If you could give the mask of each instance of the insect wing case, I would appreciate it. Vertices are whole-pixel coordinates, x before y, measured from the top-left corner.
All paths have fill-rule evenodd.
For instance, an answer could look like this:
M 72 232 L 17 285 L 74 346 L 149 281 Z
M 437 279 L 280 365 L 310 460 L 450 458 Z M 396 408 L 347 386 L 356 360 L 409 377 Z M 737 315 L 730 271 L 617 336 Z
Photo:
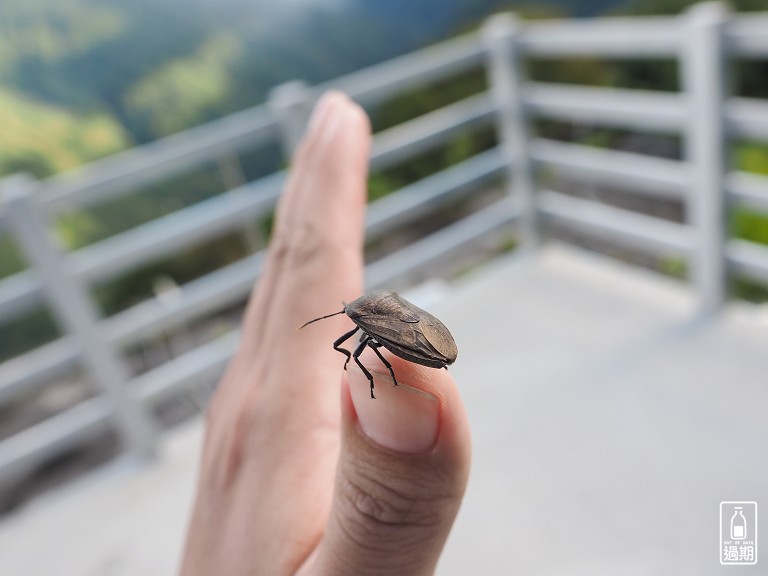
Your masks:
M 446 327 L 434 316 L 410 303 L 392 291 L 377 291 L 365 295 L 348 304 L 345 310 L 348 316 L 364 331 L 394 354 L 407 360 L 430 367 L 441 368 L 453 363 L 457 356 L 457 348 L 452 336 Z

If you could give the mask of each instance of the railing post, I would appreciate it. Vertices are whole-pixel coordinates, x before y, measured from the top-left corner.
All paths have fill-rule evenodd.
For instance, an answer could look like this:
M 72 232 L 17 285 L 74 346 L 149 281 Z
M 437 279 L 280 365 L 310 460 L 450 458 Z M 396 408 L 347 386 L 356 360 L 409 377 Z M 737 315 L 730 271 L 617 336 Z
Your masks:
M 271 90 L 268 103 L 269 106 L 278 119 L 280 128 L 280 138 L 284 156 L 289 162 L 304 133 L 310 112 L 310 91 L 304 82 L 298 81 L 292 81 L 277 86 Z
M 688 119 L 686 139 L 686 151 L 690 174 L 690 186 L 688 200 L 688 212 L 695 239 L 694 252 L 691 263 L 693 283 L 698 294 L 698 312 L 703 317 L 709 317 L 717 313 L 726 298 L 725 244 L 726 240 L 724 185 L 726 170 L 726 151 L 724 120 L 725 91 L 723 26 L 727 19 L 727 7 L 718 1 L 694 5 L 688 12 L 683 57 L 683 81 L 688 104 Z
M 482 37 L 488 53 L 488 76 L 490 91 L 497 113 L 497 131 L 501 148 L 508 162 L 507 183 L 508 191 L 515 200 L 515 205 L 521 210 L 520 239 L 523 247 L 534 249 L 540 244 L 540 221 L 535 192 L 536 188 L 534 166 L 529 152 L 530 134 L 529 118 L 523 102 L 524 72 L 522 67 L 519 40 L 521 28 L 518 18 L 508 13 L 501 13 L 488 19 L 482 28 Z
M 0 182 L 0 198 L 6 204 L 10 227 L 26 258 L 43 285 L 43 290 L 55 316 L 64 330 L 74 336 L 74 340 L 80 347 L 79 354 L 95 382 L 113 405 L 114 413 L 122 440 L 127 450 L 142 458 L 151 457 L 155 451 L 156 426 L 148 413 L 126 386 L 130 378 L 128 370 L 115 350 L 111 348 L 99 324 L 98 314 L 89 296 L 86 287 L 70 272 L 55 241 L 51 236 L 48 224 L 35 200 L 35 182 L 25 176 L 16 176 Z

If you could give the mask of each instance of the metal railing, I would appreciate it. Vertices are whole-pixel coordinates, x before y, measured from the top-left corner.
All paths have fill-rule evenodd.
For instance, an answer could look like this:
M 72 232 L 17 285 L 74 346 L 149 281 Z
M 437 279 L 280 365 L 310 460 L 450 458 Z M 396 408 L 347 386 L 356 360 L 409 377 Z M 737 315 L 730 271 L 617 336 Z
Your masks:
M 246 298 L 261 269 L 263 253 L 258 252 L 180 287 L 172 303 L 150 299 L 104 319 L 90 295 L 91 286 L 166 255 L 244 227 L 273 210 L 285 176 L 281 172 L 262 178 L 78 250 L 63 252 L 51 235 L 50 219 L 61 210 L 98 203 L 213 160 L 226 171 L 226 159 L 247 147 L 277 139 L 287 155 L 295 147 L 313 102 L 329 87 L 343 90 L 370 108 L 404 91 L 483 66 L 487 71 L 489 90 L 375 134 L 371 163 L 375 170 L 391 166 L 427 150 L 470 127 L 496 126 L 498 146 L 406 187 L 371 204 L 367 218 L 367 233 L 377 236 L 411 222 L 502 177 L 509 194 L 397 252 L 367 265 L 368 285 L 384 285 L 493 232 L 513 227 L 522 246 L 536 248 L 548 221 L 575 228 L 655 254 L 670 254 L 687 259 L 702 314 L 713 315 L 724 301 L 726 277 L 731 271 L 768 282 L 768 248 L 726 237 L 724 215 L 732 203 L 768 211 L 768 178 L 729 170 L 724 159 L 729 137 L 768 140 L 768 103 L 724 95 L 725 57 L 758 58 L 768 57 L 768 15 L 729 15 L 720 3 L 700 4 L 679 17 L 618 18 L 573 22 L 520 22 L 510 15 L 494 16 L 480 31 L 312 88 L 294 82 L 277 88 L 268 103 L 41 182 L 19 175 L 1 182 L 0 229 L 10 230 L 29 262 L 30 269 L 0 280 L 0 322 L 6 322 L 42 305 L 50 306 L 63 331 L 62 338 L 0 364 L 0 406 L 34 391 L 76 365 L 83 365 L 100 389 L 98 395 L 0 442 L 0 477 L 24 475 L 49 458 L 107 429 L 117 428 L 127 450 L 146 457 L 155 450 L 157 426 L 151 414 L 156 403 L 202 381 L 216 377 L 236 347 L 237 333 L 214 340 L 139 376 L 131 375 L 121 349 Z M 673 93 L 535 83 L 525 80 L 523 61 L 532 57 L 572 57 L 585 55 L 609 58 L 658 58 L 678 60 L 682 75 L 682 91 Z M 680 133 L 685 157 L 678 161 L 543 139 L 533 133 L 532 120 L 542 118 L 611 127 Z M 683 201 L 689 219 L 683 225 L 541 188 L 536 174 L 543 167 L 589 181 L 629 186 L 640 194 Z

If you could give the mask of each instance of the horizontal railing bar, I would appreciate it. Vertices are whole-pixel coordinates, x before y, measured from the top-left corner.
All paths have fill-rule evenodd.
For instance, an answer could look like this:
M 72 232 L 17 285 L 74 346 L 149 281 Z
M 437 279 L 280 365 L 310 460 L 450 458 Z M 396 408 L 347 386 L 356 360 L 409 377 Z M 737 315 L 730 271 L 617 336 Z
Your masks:
M 70 256 L 75 273 L 90 280 L 103 280 L 149 261 L 158 259 L 184 248 L 214 237 L 234 228 L 239 225 L 247 225 L 254 218 L 272 209 L 278 197 L 285 177 L 284 173 L 278 173 L 172 213 L 108 239 L 77 251 Z
M 169 300 L 154 298 L 140 303 L 105 320 L 108 337 L 114 344 L 123 346 L 173 329 L 190 320 L 245 299 L 250 292 L 263 267 L 265 251 L 261 251 L 179 287 Z
M 393 96 L 412 88 L 434 82 L 448 76 L 460 73 L 482 63 L 484 55 L 484 47 L 477 32 L 473 32 L 428 48 L 417 51 L 316 86 L 314 89 L 318 95 L 329 89 L 337 89 L 342 90 L 366 107 L 373 107 Z
M 725 116 L 730 137 L 752 138 L 762 140 L 768 140 L 768 103 L 762 100 L 747 98 L 730 98 L 725 105 Z
M 728 265 L 731 271 L 757 280 L 763 282 L 768 282 L 768 247 L 755 243 L 738 239 L 732 239 L 727 242 L 726 247 L 726 257 Z
M 50 209 L 68 208 L 74 205 L 83 206 L 128 192 L 141 185 L 167 177 L 197 165 L 207 160 L 238 151 L 248 145 L 255 145 L 275 136 L 277 123 L 266 107 L 262 105 L 235 113 L 148 144 L 122 152 L 44 181 L 40 201 Z
M 501 173 L 506 166 L 506 161 L 500 148 L 494 148 L 409 185 L 370 204 L 368 211 L 366 229 L 368 237 L 375 237 L 417 219 L 467 190 L 485 182 Z
M 542 213 L 546 218 L 559 224 L 580 229 L 616 241 L 621 241 L 643 251 L 653 251 L 684 256 L 690 253 L 693 245 L 690 231 L 686 226 L 587 200 L 576 198 L 552 191 L 543 191 L 539 193 L 538 204 Z
M 731 197 L 730 200 L 736 203 L 737 206 L 768 212 L 768 176 L 761 175 L 738 171 L 729 173 L 726 177 L 726 190 Z
M 72 367 L 77 362 L 77 350 L 75 344 L 70 338 L 66 336 L 0 363 L 0 407 L 23 391 L 27 393 L 32 393 L 41 385 Z
M 541 165 L 552 167 L 559 171 L 586 177 L 605 183 L 627 186 L 632 184 L 643 187 L 643 192 L 649 195 L 674 198 L 683 198 L 688 182 L 688 175 L 685 164 L 681 162 L 634 153 L 602 149 L 589 146 L 536 138 L 530 145 L 530 153 L 535 162 Z
M 385 286 L 404 274 L 411 272 L 442 258 L 456 249 L 511 224 L 519 215 L 519 211 L 512 203 L 510 197 L 506 197 L 425 237 L 410 244 L 406 247 L 367 265 L 365 270 L 366 286 L 372 288 Z
M 589 87 L 542 83 L 530 83 L 525 85 L 523 99 L 531 114 L 547 118 L 617 127 L 631 128 L 646 131 L 674 132 L 684 128 L 687 121 L 686 98 L 684 94 L 610 88 L 604 87 Z M 762 139 L 768 139 L 768 102 L 752 98 L 731 98 L 726 103 L 725 114 L 731 136 Z
M 217 379 L 221 374 L 237 348 L 241 332 L 237 330 L 198 347 L 134 379 L 132 385 L 138 390 L 139 396 L 143 401 L 150 403 L 157 403 L 194 385 L 207 381 Z
M 520 35 L 520 45 L 526 56 L 558 56 L 567 57 L 587 55 L 596 55 L 615 58 L 668 57 L 676 56 L 684 36 L 681 32 L 685 22 L 679 19 L 667 17 L 633 17 L 629 18 L 610 18 L 551 21 L 525 22 Z
M 41 286 L 33 271 L 25 270 L 0 280 L 0 323 L 6 323 L 30 311 L 41 304 Z
M 371 168 L 375 170 L 393 165 L 439 143 L 443 143 L 447 137 L 470 126 L 492 118 L 494 107 L 490 97 L 487 93 L 482 93 L 457 102 L 375 134 L 371 157 Z
M 733 14 L 725 25 L 724 30 L 727 50 L 733 54 L 743 57 L 754 57 L 761 58 L 768 57 L 768 22 L 768 17 L 764 14 Z
M 85 401 L 69 409 L 28 428 L 0 442 L 0 479 L 22 477 L 32 471 L 43 462 L 62 453 L 81 442 L 95 436 L 97 432 L 103 431 L 107 428 L 112 409 L 103 395 Z
M 553 119 L 606 126 L 631 128 L 647 131 L 673 132 L 683 127 L 686 120 L 685 100 L 679 93 L 670 93 L 602 87 L 577 86 L 562 84 L 538 83 L 527 83 L 523 89 L 523 102 L 532 115 Z

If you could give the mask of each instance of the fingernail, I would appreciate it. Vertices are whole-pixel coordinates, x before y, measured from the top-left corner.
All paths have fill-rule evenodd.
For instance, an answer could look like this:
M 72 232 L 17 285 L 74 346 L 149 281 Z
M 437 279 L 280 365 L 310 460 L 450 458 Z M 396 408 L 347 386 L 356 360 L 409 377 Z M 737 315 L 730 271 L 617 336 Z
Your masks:
M 347 103 L 346 98 L 343 94 L 336 92 L 331 92 L 327 94 L 332 103 L 328 106 L 329 110 L 325 113 L 323 125 L 319 130 L 318 138 L 320 142 L 327 144 L 335 142 L 340 128 L 349 118 Z
M 308 123 L 307 132 L 310 133 L 314 133 L 318 132 L 330 110 L 336 97 L 334 92 L 325 92 L 317 102 Z
M 429 451 L 435 444 L 439 428 L 440 408 L 438 398 L 433 395 L 399 381 L 399 386 L 394 386 L 390 376 L 382 374 L 366 364 L 374 377 L 376 399 L 371 398 L 369 381 L 357 366 L 350 366 L 348 379 L 352 401 L 356 410 L 360 427 L 365 434 L 378 445 L 401 453 L 420 454 Z

